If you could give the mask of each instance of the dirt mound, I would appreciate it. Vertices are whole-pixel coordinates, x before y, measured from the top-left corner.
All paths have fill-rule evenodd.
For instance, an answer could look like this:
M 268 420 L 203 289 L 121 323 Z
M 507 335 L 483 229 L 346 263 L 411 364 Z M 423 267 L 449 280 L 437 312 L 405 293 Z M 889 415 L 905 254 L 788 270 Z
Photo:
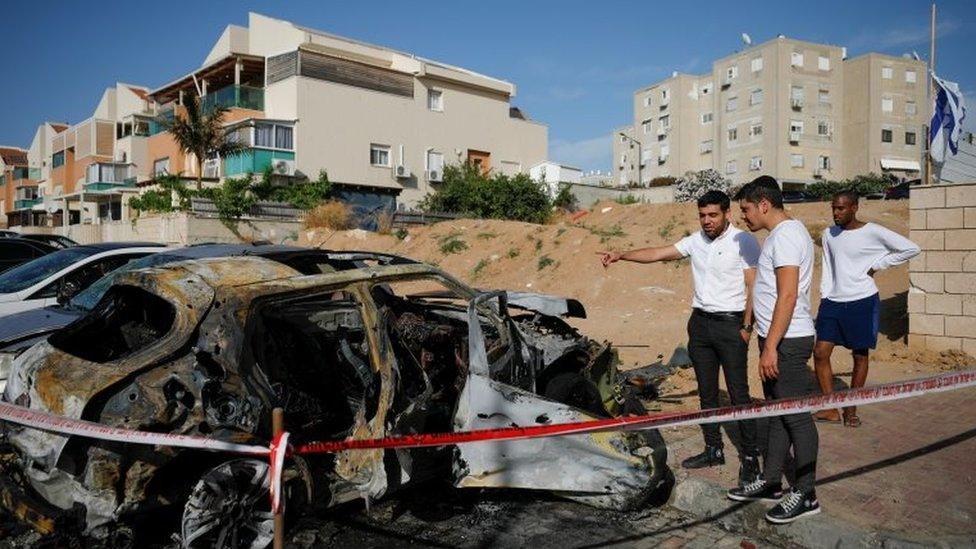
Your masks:
M 626 367 L 653 363 L 659 354 L 668 359 L 675 348 L 686 344 L 686 322 L 690 313 L 691 275 L 688 260 L 650 265 L 618 263 L 605 270 L 599 262 L 598 251 L 671 244 L 699 228 L 694 204 L 621 204 L 605 202 L 571 216 L 567 215 L 546 226 L 508 221 L 463 219 L 410 229 L 404 238 L 361 231 L 312 230 L 304 232 L 305 243 L 335 249 L 362 249 L 390 252 L 434 264 L 476 287 L 534 291 L 577 298 L 585 304 L 589 318 L 573 322 L 593 338 L 610 340 L 617 344 Z M 881 360 L 924 365 L 938 371 L 945 357 L 909 353 L 905 340 L 907 326 L 906 299 L 908 284 L 907 265 L 880 272 L 876 277 L 883 302 Z M 908 233 L 908 201 L 864 201 L 861 208 L 861 219 L 878 222 L 902 234 Z M 790 204 L 789 213 L 806 224 L 818 244 L 820 232 L 832 222 L 828 203 Z M 819 256 L 814 276 L 813 303 L 819 302 Z M 737 207 L 733 206 L 736 224 L 741 226 Z

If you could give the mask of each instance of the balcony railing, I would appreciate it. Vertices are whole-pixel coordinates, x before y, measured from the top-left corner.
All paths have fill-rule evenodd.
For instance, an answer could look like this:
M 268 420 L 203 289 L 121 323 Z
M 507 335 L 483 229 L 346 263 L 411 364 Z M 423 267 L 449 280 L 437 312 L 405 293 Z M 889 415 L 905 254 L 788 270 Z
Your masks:
M 41 203 L 42 199 L 40 198 L 36 198 L 32 199 L 22 199 L 14 201 L 14 209 L 27 209 L 31 208 L 35 205 Z
M 264 110 L 264 89 L 239 85 L 233 85 L 218 90 L 203 97 L 202 104 L 202 108 L 205 113 L 210 113 L 215 107 L 234 108 L 243 108 L 262 111 Z
M 169 108 L 169 109 L 161 112 L 154 118 L 149 121 L 149 135 L 152 136 L 162 132 L 166 131 L 168 124 L 175 120 L 175 108 Z

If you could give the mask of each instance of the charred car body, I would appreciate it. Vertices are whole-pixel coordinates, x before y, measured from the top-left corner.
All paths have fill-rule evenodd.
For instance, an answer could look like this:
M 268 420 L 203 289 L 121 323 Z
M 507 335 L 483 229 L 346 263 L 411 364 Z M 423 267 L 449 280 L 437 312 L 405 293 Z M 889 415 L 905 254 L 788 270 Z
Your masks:
M 258 258 L 223 258 L 189 261 L 120 275 L 93 311 L 20 355 L 14 363 L 3 399 L 22 406 L 129 429 L 186 434 L 263 445 L 270 439 L 271 409 L 283 406 L 292 444 L 321 440 L 366 439 L 393 435 L 558 423 L 644 411 L 642 406 L 618 384 L 615 351 L 583 336 L 554 314 L 583 313 L 578 303 L 548 296 L 475 291 L 433 267 L 401 261 L 307 277 L 282 264 Z M 181 542 L 186 546 L 265 546 L 271 539 L 273 522 L 267 499 L 267 465 L 260 460 L 184 449 L 130 445 L 53 434 L 8 424 L 4 427 L 11 451 L 4 461 L 3 502 L 43 531 L 57 520 L 74 521 L 91 536 L 139 524 L 140 518 L 176 507 Z M 505 487 L 544 490 L 602 508 L 636 509 L 671 488 L 664 443 L 656 431 L 584 435 L 403 450 L 355 450 L 290 459 L 286 473 L 286 506 L 329 506 L 359 498 L 374 499 L 410 482 L 432 477 L 451 478 L 459 487 Z

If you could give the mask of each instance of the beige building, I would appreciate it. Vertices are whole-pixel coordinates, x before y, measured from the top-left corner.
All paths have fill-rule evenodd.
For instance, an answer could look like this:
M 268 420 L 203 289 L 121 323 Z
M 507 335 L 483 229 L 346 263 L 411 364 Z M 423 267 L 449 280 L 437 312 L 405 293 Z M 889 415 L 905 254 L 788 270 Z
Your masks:
M 838 180 L 874 171 L 911 179 L 919 176 L 925 121 L 925 63 L 914 60 L 871 53 L 847 60 L 845 48 L 779 37 L 715 61 L 710 72 L 703 75 L 673 74 L 670 78 L 634 92 L 633 125 L 613 133 L 615 184 L 647 183 L 658 176 L 678 177 L 689 171 L 713 168 L 736 183 L 746 182 L 761 174 L 770 174 L 789 186 L 801 186 L 819 179 Z

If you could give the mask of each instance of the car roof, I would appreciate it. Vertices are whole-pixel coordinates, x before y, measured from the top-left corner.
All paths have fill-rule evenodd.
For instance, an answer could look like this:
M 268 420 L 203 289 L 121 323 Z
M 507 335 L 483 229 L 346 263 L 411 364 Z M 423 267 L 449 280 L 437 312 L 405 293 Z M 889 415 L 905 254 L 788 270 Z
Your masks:
M 0 245 L 9 245 L 13 243 L 18 243 L 30 246 L 42 250 L 52 252 L 59 249 L 43 242 L 19 237 L 9 237 L 7 238 L 0 239 Z
M 156 247 L 165 248 L 165 244 L 152 242 L 144 242 L 133 241 L 129 242 L 106 242 L 87 244 L 79 244 L 78 248 L 92 248 L 101 251 L 106 251 L 137 247 Z

